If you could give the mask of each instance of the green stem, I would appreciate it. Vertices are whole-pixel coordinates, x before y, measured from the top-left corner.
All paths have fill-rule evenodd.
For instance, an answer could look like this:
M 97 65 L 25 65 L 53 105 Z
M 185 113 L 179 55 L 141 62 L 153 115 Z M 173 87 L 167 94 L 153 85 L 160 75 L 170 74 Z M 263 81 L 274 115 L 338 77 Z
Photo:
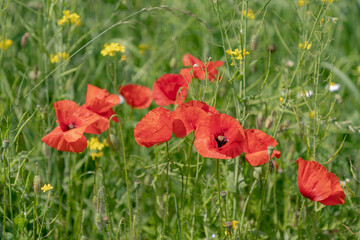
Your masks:
M 71 209 L 72 191 L 73 177 L 75 169 L 75 163 L 72 162 L 72 156 L 70 152 L 69 154 L 68 173 L 68 180 L 69 178 L 68 187 L 67 203 L 66 214 L 66 223 L 65 232 L 67 237 L 69 233 L 69 226 L 71 219 Z
M 262 191 L 261 201 L 260 202 L 259 215 L 257 221 L 256 237 L 254 238 L 256 239 L 258 238 L 259 230 L 261 224 L 262 214 L 262 209 L 265 196 L 265 195 L 267 188 L 267 184 L 269 173 L 269 164 L 267 164 L 267 166 L 265 180 Z M 261 180 L 262 179 L 258 180 L 261 181 Z M 271 162 L 271 159 L 270 160 Z
M 168 142 L 166 142 L 166 153 L 168 162 L 167 167 L 167 178 L 166 195 L 166 201 L 164 205 L 163 218 L 164 218 L 163 222 L 162 231 L 162 236 L 164 236 L 165 229 L 166 225 L 166 222 L 167 204 L 169 200 L 169 194 L 168 194 L 170 182 L 169 181 L 169 174 L 170 162 L 170 158 L 169 151 Z
M 223 220 L 222 219 L 222 209 L 221 198 L 220 194 L 221 190 L 220 185 L 220 161 L 221 160 L 217 159 L 217 176 L 218 192 L 218 199 L 220 207 L 220 228 L 222 229 Z
M 298 238 L 299 240 L 301 239 L 302 223 L 303 208 L 305 204 L 305 200 L 307 199 L 304 199 L 301 206 L 299 214 L 299 221 L 298 234 Z

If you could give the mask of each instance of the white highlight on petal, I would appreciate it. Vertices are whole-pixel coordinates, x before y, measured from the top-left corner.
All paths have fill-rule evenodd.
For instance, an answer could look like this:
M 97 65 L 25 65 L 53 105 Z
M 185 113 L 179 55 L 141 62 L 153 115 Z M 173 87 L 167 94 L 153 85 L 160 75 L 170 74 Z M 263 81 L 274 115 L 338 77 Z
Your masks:
M 125 101 L 125 99 L 122 95 L 118 94 L 118 95 L 120 99 L 119 105 L 124 103 Z

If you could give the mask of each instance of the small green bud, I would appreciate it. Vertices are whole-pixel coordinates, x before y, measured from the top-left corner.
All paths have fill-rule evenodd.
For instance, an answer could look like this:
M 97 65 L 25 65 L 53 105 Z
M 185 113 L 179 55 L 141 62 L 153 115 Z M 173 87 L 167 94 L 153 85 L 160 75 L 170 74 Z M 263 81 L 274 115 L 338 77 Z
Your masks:
M 139 180 L 135 180 L 134 185 L 134 187 L 136 190 L 140 187 L 141 183 Z
M 7 149 L 9 147 L 10 141 L 5 139 L 5 140 L 2 141 L 2 145 L 3 149 Z

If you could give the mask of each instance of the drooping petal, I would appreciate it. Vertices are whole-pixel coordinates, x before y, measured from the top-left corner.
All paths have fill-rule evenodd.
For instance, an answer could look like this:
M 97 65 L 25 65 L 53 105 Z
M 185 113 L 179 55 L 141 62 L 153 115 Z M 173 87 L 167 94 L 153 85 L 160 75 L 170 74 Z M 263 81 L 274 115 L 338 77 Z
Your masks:
M 129 85 L 120 86 L 118 91 L 125 99 L 127 104 L 133 108 L 143 109 L 149 107 L 153 100 L 152 93 L 151 89 L 147 88 L 147 87 L 135 84 L 127 84 Z
M 88 84 L 85 104 L 83 106 L 92 111 L 98 114 L 100 114 L 108 111 L 120 103 L 120 97 L 114 94 L 109 94 L 108 90 L 98 88 L 98 87 Z
M 85 150 L 87 146 L 87 142 L 85 136 L 83 135 L 75 141 L 69 142 L 65 139 L 64 133 L 60 127 L 58 126 L 51 132 L 45 136 L 41 139 L 42 141 L 51 147 L 55 148 L 60 151 L 69 151 L 77 153 L 81 152 Z
M 172 104 L 181 104 L 186 98 L 187 94 L 188 84 L 182 75 L 178 74 L 165 74 L 155 81 L 153 88 L 153 98 L 157 105 L 162 106 L 166 106 Z
M 172 120 L 170 115 L 170 111 L 162 107 L 159 107 L 152 110 L 145 115 L 138 123 L 135 127 L 134 132 L 134 136 L 136 141 L 140 146 L 144 146 L 148 148 L 154 145 L 162 143 L 167 141 L 171 138 L 173 129 L 172 126 Z
M 260 151 L 252 153 L 247 153 L 245 154 L 245 158 L 247 162 L 248 163 L 252 166 L 257 166 L 262 165 L 268 162 L 269 160 L 269 158 L 268 151 L 266 150 L 262 151 Z
M 242 127 L 240 123 L 235 119 L 228 115 L 224 114 L 215 114 L 207 116 L 206 120 L 202 122 L 200 126 L 198 126 L 195 132 L 195 147 L 202 156 L 205 157 L 223 159 L 230 159 L 234 158 L 242 153 L 244 148 L 245 140 L 245 135 Z M 220 135 L 223 140 L 220 145 L 218 141 Z
M 344 204 L 346 196 L 342 188 L 336 175 L 332 173 L 329 172 L 328 174 L 331 184 L 331 189 L 332 191 L 329 197 L 321 201 L 320 202 L 325 205 L 331 205 Z
M 322 201 L 328 198 L 332 192 L 332 188 L 331 179 L 329 178 L 328 171 L 322 165 L 315 161 L 307 161 L 300 158 L 296 161 L 298 168 L 298 185 L 300 193 L 304 196 L 314 201 Z

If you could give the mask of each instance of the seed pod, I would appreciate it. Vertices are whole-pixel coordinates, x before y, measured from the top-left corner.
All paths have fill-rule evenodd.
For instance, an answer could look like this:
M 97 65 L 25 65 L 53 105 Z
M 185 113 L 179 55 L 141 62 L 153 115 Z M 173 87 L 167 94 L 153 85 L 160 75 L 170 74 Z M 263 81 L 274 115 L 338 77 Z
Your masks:
M 272 128 L 271 127 L 273 123 L 273 116 L 271 115 L 269 116 L 268 117 L 265 122 L 265 125 L 266 129 Z
M 36 175 L 33 180 L 33 188 L 35 193 L 39 193 L 40 192 L 43 185 L 44 185 L 43 182 L 42 177 L 40 175 Z
M 99 192 L 98 190 L 97 203 L 97 208 L 99 213 L 101 214 L 105 213 L 106 209 L 105 208 L 105 200 L 104 187 L 100 187 Z
M 256 51 L 258 45 L 258 41 L 256 37 L 257 36 L 252 36 L 250 42 L 250 46 L 253 51 Z
M 275 44 L 272 44 L 268 46 L 267 50 L 272 53 L 276 51 L 277 47 Z
M 22 36 L 21 41 L 21 47 L 24 48 L 26 46 L 27 40 L 29 36 L 29 33 L 27 32 Z

